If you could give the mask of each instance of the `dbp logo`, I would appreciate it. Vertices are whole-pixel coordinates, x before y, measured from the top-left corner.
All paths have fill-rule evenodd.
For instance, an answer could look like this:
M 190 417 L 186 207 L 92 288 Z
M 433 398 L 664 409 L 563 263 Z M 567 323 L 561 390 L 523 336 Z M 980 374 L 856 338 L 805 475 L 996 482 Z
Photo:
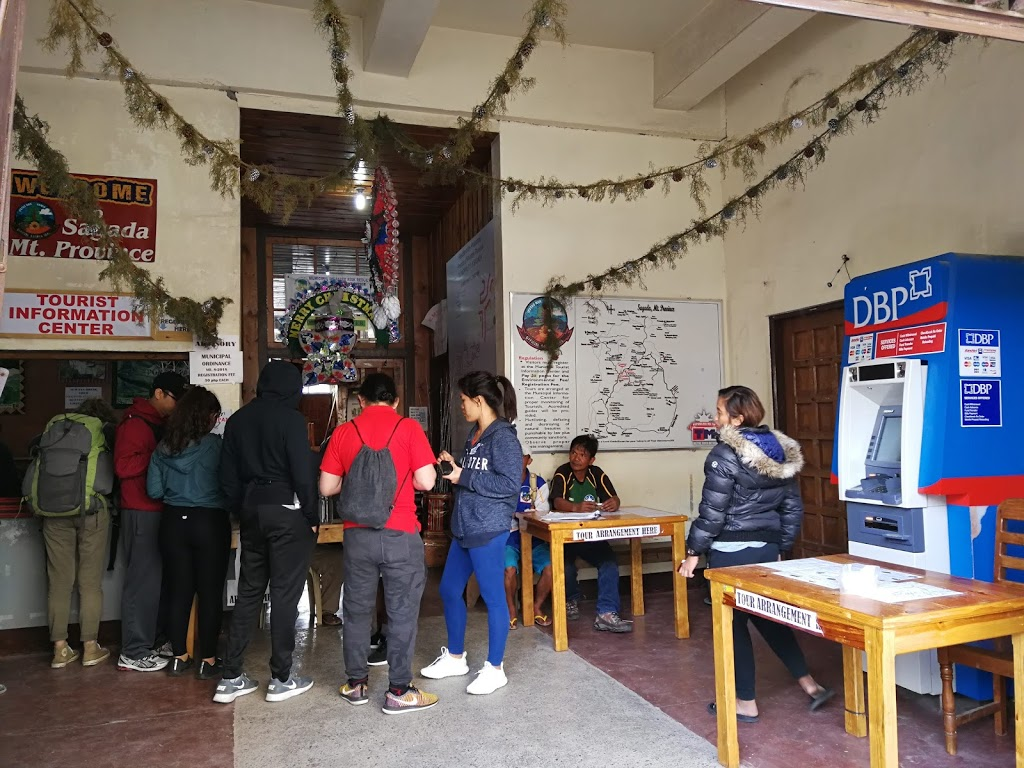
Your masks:
M 897 286 L 887 291 L 875 291 L 869 296 L 853 296 L 854 327 L 859 328 L 888 323 L 898 320 L 900 308 L 909 301 L 931 297 L 932 293 L 931 279 L 932 275 L 932 268 L 928 266 L 918 270 L 910 270 L 909 275 L 909 288 Z
M 980 395 L 985 396 L 990 395 L 993 389 L 993 384 L 989 383 L 981 383 L 965 382 L 963 385 L 963 393 L 969 395 Z

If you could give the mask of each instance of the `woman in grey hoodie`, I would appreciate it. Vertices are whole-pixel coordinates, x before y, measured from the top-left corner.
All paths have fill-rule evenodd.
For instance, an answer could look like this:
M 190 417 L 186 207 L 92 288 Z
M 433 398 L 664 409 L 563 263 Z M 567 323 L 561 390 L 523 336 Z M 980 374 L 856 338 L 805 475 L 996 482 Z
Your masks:
M 167 668 L 171 676 L 182 676 L 195 665 L 187 654 L 186 639 L 193 596 L 198 596 L 198 651 L 202 661 L 196 675 L 202 679 L 219 678 L 221 671 L 216 655 L 222 619 L 222 592 L 228 564 L 231 534 L 229 517 L 220 484 L 221 437 L 211 433 L 221 412 L 221 404 L 213 393 L 202 387 L 192 387 L 183 395 L 168 419 L 164 436 L 151 457 L 147 478 L 147 493 L 150 498 L 163 500 L 164 506 L 161 516 L 160 540 L 170 593 L 168 601 L 168 632 L 175 657 Z
M 470 694 L 489 694 L 508 683 L 503 668 L 503 657 L 509 630 L 509 616 L 504 587 L 504 546 L 519 497 L 523 463 L 523 452 L 512 422 L 516 419 L 516 395 L 511 383 L 504 377 L 478 371 L 467 374 L 458 383 L 461 394 L 461 408 L 466 421 L 473 423 L 458 464 L 449 453 L 442 451 L 438 458 L 440 462 L 452 462 L 451 471 L 443 475 L 453 483 L 455 497 L 451 523 L 453 538 L 440 585 L 448 636 L 448 647 L 443 647 L 440 656 L 420 673 L 425 677 L 435 679 L 467 674 L 469 670 L 464 648 L 467 612 L 463 594 L 470 576 L 475 574 L 488 612 L 488 657 L 476 678 L 466 689 Z M 450 468 L 443 464 L 442 473 Z

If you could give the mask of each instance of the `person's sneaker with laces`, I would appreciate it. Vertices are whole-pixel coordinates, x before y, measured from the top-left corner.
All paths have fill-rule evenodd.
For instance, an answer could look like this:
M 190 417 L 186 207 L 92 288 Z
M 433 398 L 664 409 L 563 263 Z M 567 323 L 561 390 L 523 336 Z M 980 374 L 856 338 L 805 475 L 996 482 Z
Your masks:
M 281 681 L 273 677 L 268 687 L 265 699 L 269 702 L 278 702 L 283 701 L 306 692 L 313 686 L 314 681 L 310 678 L 304 678 L 293 674 L 285 681 Z
M 467 688 L 467 693 L 477 695 L 484 695 L 489 694 L 506 685 L 508 681 L 503 669 L 503 664 L 496 667 L 490 664 L 490 662 L 485 662 L 484 666 L 478 673 L 476 678 Z
M 95 643 L 86 643 L 83 652 L 82 663 L 83 667 L 87 667 L 99 665 L 108 659 L 110 655 L 109 650 Z
M 353 683 L 349 681 L 339 687 L 339 695 L 349 703 L 353 705 L 362 705 L 368 703 L 368 686 L 366 682 L 361 682 Z
M 258 682 L 253 680 L 244 673 L 235 678 L 223 678 L 217 685 L 213 701 L 219 703 L 230 703 L 240 696 L 255 692 L 258 688 Z
M 167 672 L 169 676 L 183 676 L 194 667 L 194 659 L 182 659 L 175 657 L 170 662 L 167 668 Z
M 171 642 L 166 642 L 161 645 L 153 649 L 153 655 L 159 656 L 161 658 L 170 659 L 175 656 Z
M 381 641 L 379 645 L 369 653 L 367 660 L 367 664 L 370 666 L 380 666 L 388 664 L 387 655 L 387 645 L 386 639 Z
M 578 600 L 568 600 L 566 603 L 566 617 L 568 621 L 574 621 L 580 619 L 580 614 Z
M 145 656 L 139 659 L 131 659 L 122 654 L 118 658 L 118 669 L 124 671 L 151 672 L 155 672 L 163 670 L 169 663 L 167 659 L 154 655 Z
M 377 649 L 382 643 L 386 642 L 385 636 L 380 632 L 375 632 L 371 637 L 370 642 L 370 646 L 371 650 Z
M 51 668 L 56 669 L 63 668 L 77 660 L 80 656 L 79 652 L 70 647 L 66 644 L 57 650 L 55 647 L 54 655 L 51 664 Z
M 197 672 L 196 677 L 201 680 L 208 680 L 222 677 L 223 672 L 222 661 L 219 659 L 215 659 L 213 664 L 201 659 Z
M 442 647 L 440 656 L 429 665 L 421 670 L 421 676 L 433 679 L 441 679 L 454 676 L 466 675 L 469 671 L 468 664 L 465 653 L 460 657 L 452 656 L 447 647 Z
M 622 619 L 616 611 L 597 615 L 593 627 L 596 631 L 604 631 L 616 633 L 628 633 L 633 631 L 633 621 Z
M 438 703 L 438 699 L 436 695 L 421 691 L 414 686 L 409 686 L 406 692 L 400 696 L 389 690 L 386 695 L 384 704 L 382 708 L 383 713 L 389 715 L 401 714 L 429 709 Z

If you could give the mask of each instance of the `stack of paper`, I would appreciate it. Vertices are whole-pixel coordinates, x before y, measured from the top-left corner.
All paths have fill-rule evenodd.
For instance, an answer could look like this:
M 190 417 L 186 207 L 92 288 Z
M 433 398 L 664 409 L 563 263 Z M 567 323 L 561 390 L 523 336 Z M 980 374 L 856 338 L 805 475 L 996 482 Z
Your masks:
M 571 513 L 551 512 L 540 515 L 538 515 L 538 519 L 547 522 L 566 522 L 583 521 L 599 519 L 601 515 L 599 511 L 591 512 Z

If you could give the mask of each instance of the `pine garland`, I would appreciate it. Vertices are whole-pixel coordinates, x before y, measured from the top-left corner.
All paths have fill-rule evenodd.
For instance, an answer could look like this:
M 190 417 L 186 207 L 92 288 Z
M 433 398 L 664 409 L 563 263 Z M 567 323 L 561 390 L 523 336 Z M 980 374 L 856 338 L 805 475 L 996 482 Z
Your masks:
M 102 217 L 94 192 L 89 184 L 72 176 L 66 158 L 50 146 L 47 137 L 49 126 L 36 115 L 29 115 L 20 94 L 16 94 L 13 118 L 14 148 L 16 156 L 31 161 L 38 169 L 40 181 L 48 192 L 60 198 L 69 215 L 88 224 L 95 233 L 97 250 L 109 253 L 109 263 L 100 274 L 101 280 L 107 280 L 119 291 L 128 289 L 154 324 L 166 316 L 193 333 L 201 345 L 210 346 L 216 343 L 224 308 L 232 300 L 224 297 L 213 297 L 201 303 L 192 299 L 175 297 L 167 292 L 162 277 L 155 277 L 134 263 L 118 237 L 112 236 Z
M 819 129 L 805 145 L 751 184 L 745 192 L 729 200 L 718 210 L 709 214 L 701 206 L 701 216 L 686 229 L 654 244 L 642 255 L 596 274 L 588 274 L 585 278 L 568 281 L 563 277 L 552 278 L 544 295 L 563 302 L 585 292 L 596 295 L 604 291 L 637 284 L 646 290 L 643 276 L 646 271 L 667 266 L 674 267 L 691 246 L 722 236 L 733 226 L 759 214 L 763 195 L 783 185 L 793 189 L 804 184 L 807 174 L 824 162 L 830 142 L 838 136 L 852 132 L 858 119 L 867 124 L 875 123 L 888 98 L 916 91 L 936 73 L 943 71 L 952 55 L 956 34 L 923 30 L 915 33 L 897 49 L 903 52 L 904 59 L 887 57 L 857 70 L 858 76 L 874 81 L 872 87 L 860 96 L 835 105 L 827 97 L 821 101 L 827 111 L 824 118 L 815 122 Z M 548 333 L 544 348 L 548 356 L 548 368 L 559 355 L 557 338 L 551 316 L 544 318 Z M 749 167 L 744 163 L 735 163 L 748 179 Z

